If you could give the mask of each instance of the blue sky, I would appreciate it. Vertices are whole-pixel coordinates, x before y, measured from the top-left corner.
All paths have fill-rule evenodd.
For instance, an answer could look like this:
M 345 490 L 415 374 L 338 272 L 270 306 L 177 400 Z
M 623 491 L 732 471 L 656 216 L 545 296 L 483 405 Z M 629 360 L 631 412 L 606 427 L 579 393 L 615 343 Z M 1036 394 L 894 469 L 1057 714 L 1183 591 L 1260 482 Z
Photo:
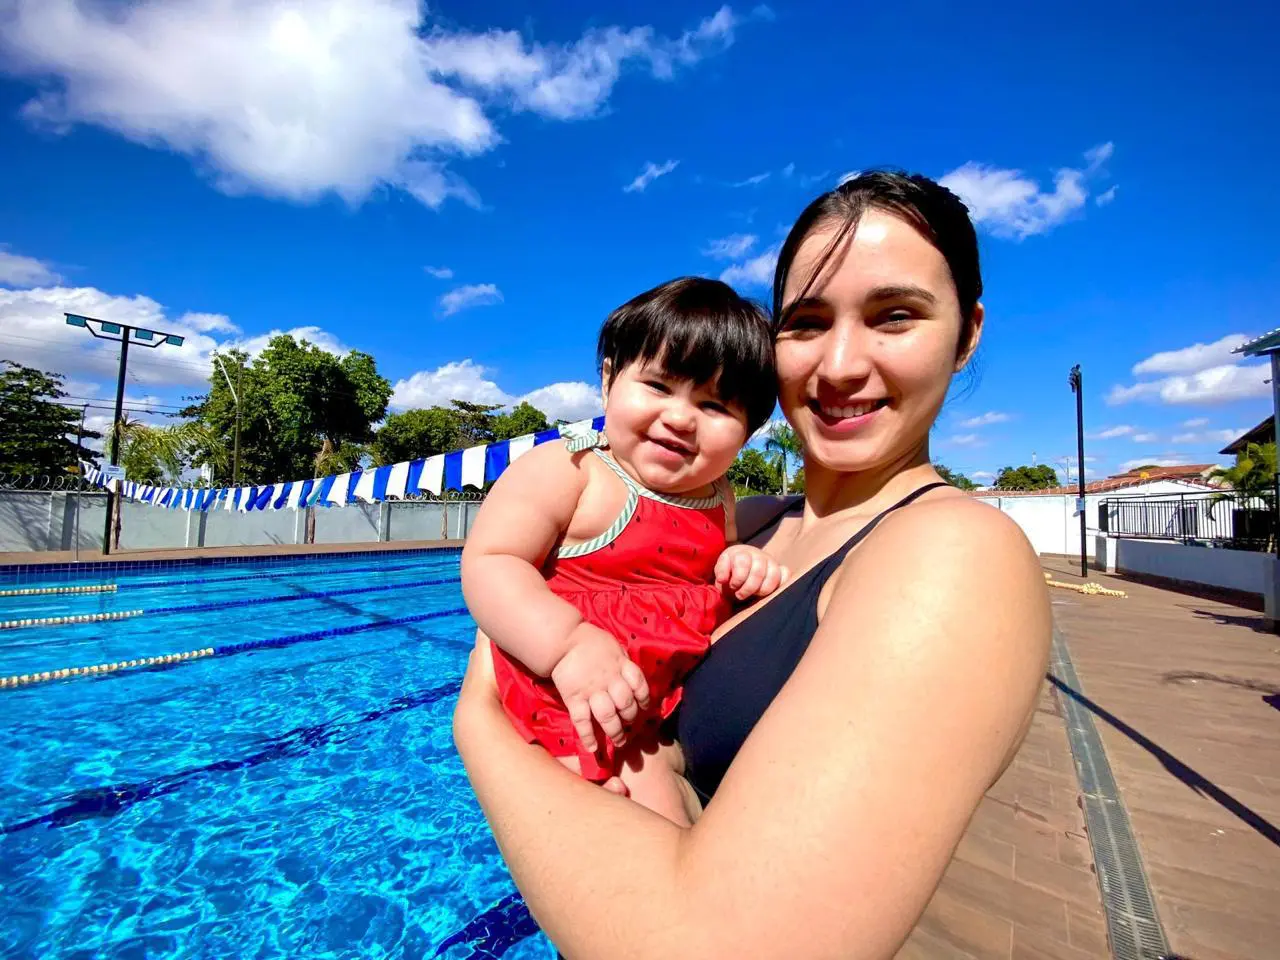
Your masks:
M 463 398 L 505 403 L 526 396 L 555 415 L 594 413 L 593 339 L 606 312 L 639 291 L 681 273 L 720 276 L 763 298 L 780 236 L 808 199 L 849 171 L 890 164 L 945 178 L 967 198 L 981 223 L 988 323 L 976 380 L 949 403 L 934 435 L 934 458 L 973 475 L 1074 453 L 1074 404 L 1066 374 L 1077 361 L 1085 369 L 1089 475 L 1109 475 L 1137 462 L 1218 462 L 1217 449 L 1271 410 L 1265 371 L 1230 354 L 1238 341 L 1280 325 L 1280 192 L 1268 176 L 1280 142 L 1273 118 L 1280 68 L 1267 40 L 1280 34 L 1273 5 L 1095 4 L 975 8 L 941 3 L 866 5 L 790 2 L 740 6 L 432 3 L 429 12 L 411 0 L 168 0 L 148 3 L 0 0 L 0 354 L 66 374 L 75 396 L 110 397 L 116 358 L 101 344 L 60 324 L 63 309 L 186 333 L 187 347 L 139 352 L 127 390 L 131 404 L 158 410 L 200 387 L 218 345 L 260 346 L 271 331 L 298 330 L 331 349 L 372 352 L 404 407 Z

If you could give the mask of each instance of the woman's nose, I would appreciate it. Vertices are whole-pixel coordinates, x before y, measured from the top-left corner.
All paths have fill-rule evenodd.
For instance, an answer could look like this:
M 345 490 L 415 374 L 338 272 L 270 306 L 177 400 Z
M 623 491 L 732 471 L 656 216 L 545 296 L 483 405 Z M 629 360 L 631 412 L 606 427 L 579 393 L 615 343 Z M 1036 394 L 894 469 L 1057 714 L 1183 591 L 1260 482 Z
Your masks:
M 871 351 L 871 332 L 861 323 L 846 322 L 836 324 L 830 329 L 819 366 L 819 375 L 833 383 L 856 382 L 868 378 L 872 372 Z

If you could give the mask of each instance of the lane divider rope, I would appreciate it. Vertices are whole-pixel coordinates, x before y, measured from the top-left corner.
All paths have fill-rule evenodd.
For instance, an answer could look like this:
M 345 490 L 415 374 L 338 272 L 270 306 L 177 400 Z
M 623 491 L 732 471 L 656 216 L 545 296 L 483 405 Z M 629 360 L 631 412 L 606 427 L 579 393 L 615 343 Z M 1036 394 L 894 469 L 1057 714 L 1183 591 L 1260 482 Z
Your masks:
M 260 649 L 277 649 L 300 643 L 405 625 L 436 619 L 469 614 L 465 606 L 341 627 L 279 637 L 223 645 L 185 652 L 83 667 L 79 667 L 0 677 L 0 689 L 17 688 L 48 681 L 116 673 L 122 670 L 160 666 L 204 658 L 228 656 Z
M 39 588 L 8 589 L 0 590 L 0 597 L 12 597 L 46 595 L 81 594 L 112 593 L 117 591 L 117 584 L 98 584 L 100 585 L 66 586 Z
M 1095 582 L 1087 582 L 1080 584 L 1074 584 L 1053 580 L 1048 572 L 1044 574 L 1047 586 L 1056 587 L 1071 590 L 1084 595 L 1097 595 L 1121 598 L 1127 598 L 1127 592 L 1106 588 Z
M 0 622 L 0 630 L 19 629 L 23 628 L 88 623 L 127 619 L 143 615 L 144 609 L 107 612 L 101 613 L 18 619 Z
M 160 665 L 211 656 L 216 652 L 213 647 L 179 653 L 90 666 L 69 668 L 30 674 L 16 675 L 0 678 L 0 688 L 23 686 L 34 683 L 80 676 L 108 674 L 124 669 Z

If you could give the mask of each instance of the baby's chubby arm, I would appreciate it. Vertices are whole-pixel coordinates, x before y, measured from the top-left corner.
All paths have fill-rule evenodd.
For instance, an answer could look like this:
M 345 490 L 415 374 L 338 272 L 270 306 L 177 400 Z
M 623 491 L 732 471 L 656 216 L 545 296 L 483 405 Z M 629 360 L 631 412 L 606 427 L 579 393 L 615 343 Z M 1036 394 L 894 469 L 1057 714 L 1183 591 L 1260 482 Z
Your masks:
M 560 441 L 535 447 L 509 467 L 491 489 L 469 533 L 462 553 L 461 570 L 463 594 L 474 619 L 491 641 L 534 673 L 555 681 L 587 750 L 595 750 L 592 715 L 615 741 L 621 741 L 621 720 L 634 719 L 637 699 L 642 707 L 649 694 L 641 671 L 629 660 L 615 638 L 583 620 L 575 607 L 549 590 L 540 569 L 568 529 L 589 481 L 587 472 Z

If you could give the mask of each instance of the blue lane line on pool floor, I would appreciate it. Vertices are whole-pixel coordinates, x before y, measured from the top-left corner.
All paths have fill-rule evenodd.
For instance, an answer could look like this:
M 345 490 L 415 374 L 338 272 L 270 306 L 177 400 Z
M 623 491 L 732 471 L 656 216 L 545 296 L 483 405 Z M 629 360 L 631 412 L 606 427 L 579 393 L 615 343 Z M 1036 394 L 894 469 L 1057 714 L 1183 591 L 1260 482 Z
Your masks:
M 357 595 L 448 584 L 461 582 L 459 577 L 415 581 L 404 583 L 308 592 L 290 595 L 264 597 L 164 607 L 149 608 L 144 611 L 146 616 L 180 613 L 206 612 L 258 605 Z
M 464 607 L 421 614 L 417 614 L 342 627 L 332 628 L 300 634 L 224 645 L 214 647 L 214 658 L 257 649 L 272 649 L 290 646 L 295 644 L 340 636 L 345 636 L 366 631 L 416 623 L 427 620 L 468 614 L 470 612 Z
M 167 795 L 192 782 L 217 773 L 233 772 L 277 760 L 301 757 L 318 748 L 351 740 L 369 723 L 415 708 L 429 705 L 459 693 L 461 682 L 456 680 L 425 690 L 394 698 L 386 707 L 365 712 L 351 719 L 333 719 L 312 725 L 300 727 L 263 740 L 263 749 L 239 758 L 222 760 L 133 783 L 116 784 L 77 791 L 51 801 L 63 804 L 49 813 L 0 827 L 0 835 L 12 834 L 42 825 L 51 829 L 66 827 L 87 819 L 112 817 L 142 801 Z
M 466 925 L 443 940 L 432 956 L 438 957 L 451 947 L 462 944 L 469 945 L 472 951 L 469 957 L 490 960 L 500 958 L 512 947 L 521 941 L 539 932 L 539 927 L 530 914 L 519 892 L 510 894 L 471 920 Z

